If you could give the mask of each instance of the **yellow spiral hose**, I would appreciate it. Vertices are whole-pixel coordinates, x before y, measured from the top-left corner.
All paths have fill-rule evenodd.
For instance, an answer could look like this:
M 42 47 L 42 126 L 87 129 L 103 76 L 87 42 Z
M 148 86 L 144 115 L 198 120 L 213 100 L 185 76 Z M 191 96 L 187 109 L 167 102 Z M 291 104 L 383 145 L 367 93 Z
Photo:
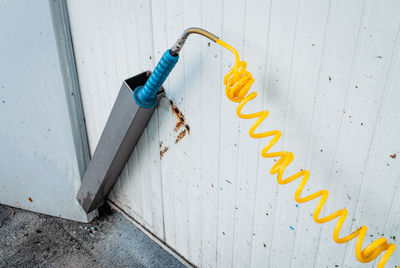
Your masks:
M 215 42 L 233 53 L 235 57 L 235 64 L 229 72 L 224 76 L 225 92 L 229 100 L 239 103 L 236 112 L 239 117 L 243 119 L 250 119 L 257 118 L 256 122 L 252 125 L 249 131 L 250 137 L 258 139 L 259 138 L 272 137 L 268 144 L 262 149 L 261 154 L 263 158 L 272 158 L 279 157 L 279 159 L 273 166 L 270 171 L 271 174 L 277 174 L 277 180 L 279 184 L 283 185 L 291 182 L 301 177 L 301 181 L 295 193 L 295 200 L 299 203 L 307 202 L 317 198 L 320 198 L 313 215 L 314 221 L 320 224 L 338 218 L 333 234 L 333 238 L 336 243 L 345 243 L 357 237 L 355 252 L 357 258 L 360 262 L 365 263 L 371 262 L 376 258 L 384 251 L 386 251 L 383 255 L 378 264 L 377 268 L 383 268 L 395 249 L 396 245 L 387 243 L 386 238 L 381 237 L 373 242 L 364 249 L 361 248 L 368 228 L 364 225 L 359 228 L 345 237 L 339 238 L 340 231 L 343 225 L 348 213 L 346 208 L 341 209 L 327 216 L 320 218 L 320 214 L 328 197 L 329 193 L 326 189 L 318 191 L 305 197 L 300 197 L 311 173 L 307 170 L 302 170 L 286 178 L 283 178 L 284 172 L 287 166 L 293 161 L 294 157 L 293 153 L 288 151 L 274 152 L 268 152 L 281 137 L 281 131 L 276 130 L 260 133 L 255 133 L 258 126 L 265 120 L 268 115 L 268 111 L 260 111 L 255 113 L 245 114 L 241 112 L 246 103 L 252 100 L 257 96 L 256 92 L 248 93 L 254 80 L 250 72 L 246 71 L 247 64 L 245 61 L 241 61 L 238 52 L 231 46 L 219 39 Z

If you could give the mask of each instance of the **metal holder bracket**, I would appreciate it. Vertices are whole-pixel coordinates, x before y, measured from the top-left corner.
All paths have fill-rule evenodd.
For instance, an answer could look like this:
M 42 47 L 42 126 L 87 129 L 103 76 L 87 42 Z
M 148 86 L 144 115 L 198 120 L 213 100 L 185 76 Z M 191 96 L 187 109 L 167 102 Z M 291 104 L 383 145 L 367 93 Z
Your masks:
M 87 214 L 101 205 L 117 180 L 153 113 L 155 108 L 146 109 L 137 105 L 133 98 L 132 94 L 135 88 L 144 85 L 150 75 L 149 70 L 124 81 L 122 85 L 92 158 L 89 163 L 76 198 Z M 162 88 L 158 95 L 158 101 L 164 95 Z

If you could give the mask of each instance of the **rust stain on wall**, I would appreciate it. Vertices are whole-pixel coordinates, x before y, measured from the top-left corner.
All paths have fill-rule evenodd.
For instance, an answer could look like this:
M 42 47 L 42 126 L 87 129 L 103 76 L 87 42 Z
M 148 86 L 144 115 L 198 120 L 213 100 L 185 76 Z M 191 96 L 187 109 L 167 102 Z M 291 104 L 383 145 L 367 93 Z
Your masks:
M 172 100 L 170 100 L 170 104 L 172 112 L 173 112 L 176 117 L 176 122 L 175 129 L 173 129 L 177 132 L 184 126 L 189 135 L 190 133 L 190 128 L 188 124 L 186 123 L 185 118 L 183 114 L 178 107 L 174 104 Z
M 185 136 L 187 131 L 186 130 L 185 128 L 184 130 L 180 132 L 176 139 L 175 143 L 177 143 Z
M 185 118 L 183 114 L 178 107 L 174 104 L 172 100 L 169 102 L 173 113 L 176 117 L 176 122 L 174 130 L 175 132 L 179 132 L 179 133 L 176 139 L 175 143 L 179 142 L 186 134 L 186 133 L 190 134 L 190 128 L 188 124 L 186 123 Z M 185 128 L 182 130 L 180 129 Z
M 170 148 L 166 147 L 163 147 L 163 142 L 160 142 L 160 159 L 162 159 L 164 155 L 168 150 Z

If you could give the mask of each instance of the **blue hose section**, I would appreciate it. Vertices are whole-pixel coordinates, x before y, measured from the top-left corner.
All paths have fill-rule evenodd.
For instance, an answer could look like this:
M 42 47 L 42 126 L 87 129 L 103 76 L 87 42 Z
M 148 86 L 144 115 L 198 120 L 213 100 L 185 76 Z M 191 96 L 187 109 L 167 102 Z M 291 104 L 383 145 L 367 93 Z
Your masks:
M 175 56 L 171 55 L 168 49 L 163 55 L 156 67 L 148 79 L 146 83 L 143 87 L 139 87 L 134 90 L 133 95 L 135 102 L 140 106 L 144 108 L 152 108 L 156 106 L 158 102 L 157 94 L 160 88 L 167 78 L 172 69 L 173 69 L 179 58 L 179 55 Z

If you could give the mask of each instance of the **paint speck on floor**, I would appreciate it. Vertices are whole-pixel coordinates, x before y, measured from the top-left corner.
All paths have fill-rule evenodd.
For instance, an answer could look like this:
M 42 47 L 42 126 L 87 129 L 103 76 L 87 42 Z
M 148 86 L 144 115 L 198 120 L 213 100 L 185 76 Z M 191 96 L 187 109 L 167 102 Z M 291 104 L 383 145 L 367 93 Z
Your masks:
M 290 226 L 289 226 L 291 230 L 295 230 L 294 227 Z

